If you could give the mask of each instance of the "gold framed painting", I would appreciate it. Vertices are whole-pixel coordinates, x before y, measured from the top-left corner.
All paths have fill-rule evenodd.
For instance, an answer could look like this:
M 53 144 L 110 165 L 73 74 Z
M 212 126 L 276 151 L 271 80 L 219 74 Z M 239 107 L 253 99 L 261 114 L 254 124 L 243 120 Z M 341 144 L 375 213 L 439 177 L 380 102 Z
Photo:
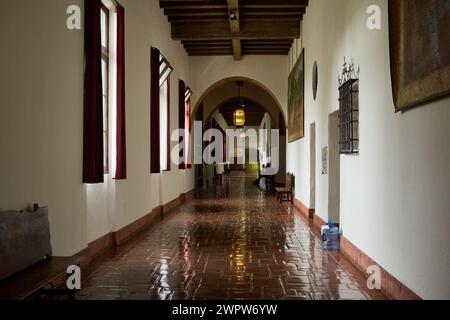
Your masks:
M 389 29 L 392 87 L 396 111 L 404 111 L 450 94 L 450 0 L 389 0 Z
M 302 52 L 289 76 L 288 89 L 288 138 L 289 144 L 304 137 L 305 133 L 304 118 L 304 103 L 305 81 L 304 50 Z

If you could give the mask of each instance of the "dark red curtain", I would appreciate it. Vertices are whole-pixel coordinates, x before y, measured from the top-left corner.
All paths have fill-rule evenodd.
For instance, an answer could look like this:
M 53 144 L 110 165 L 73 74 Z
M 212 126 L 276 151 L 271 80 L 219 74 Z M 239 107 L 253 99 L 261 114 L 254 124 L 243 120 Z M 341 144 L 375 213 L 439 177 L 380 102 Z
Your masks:
M 125 99 L 125 24 L 124 9 L 122 6 L 118 5 L 116 9 L 117 13 L 117 110 L 116 119 L 117 123 L 116 144 L 116 170 L 115 179 L 120 180 L 127 179 L 127 167 L 126 144 L 126 122 Z
M 85 0 L 85 58 L 84 91 L 84 123 L 83 146 L 83 183 L 104 183 L 103 150 L 103 120 L 102 97 L 101 55 L 101 37 L 100 22 L 101 0 Z
M 159 69 L 160 53 L 158 49 L 152 47 L 151 52 L 151 117 L 150 121 L 151 133 L 151 143 L 150 147 L 151 151 L 151 173 L 160 173 L 160 125 L 159 121 L 160 115 L 160 105 L 159 98 L 160 94 L 159 77 Z
M 184 81 L 183 80 L 179 80 L 179 129 L 183 131 L 186 127 L 185 122 L 185 114 L 186 110 L 185 109 L 185 94 L 186 86 Z M 182 170 L 186 169 L 186 165 L 184 161 L 179 165 L 179 169 Z M 184 152 L 187 152 L 186 147 L 186 143 L 185 145 Z M 183 159 L 185 159 L 185 155 L 183 153 Z M 181 136 L 179 142 L 181 143 Z

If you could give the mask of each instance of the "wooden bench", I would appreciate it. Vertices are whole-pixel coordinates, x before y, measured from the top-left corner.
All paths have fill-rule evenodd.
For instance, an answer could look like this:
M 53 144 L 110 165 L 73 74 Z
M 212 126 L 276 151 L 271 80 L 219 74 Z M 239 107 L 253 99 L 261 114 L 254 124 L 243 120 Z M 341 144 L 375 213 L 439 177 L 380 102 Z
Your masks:
M 293 205 L 293 193 L 292 191 L 293 189 L 294 175 L 287 173 L 286 176 L 286 182 L 285 187 L 280 187 L 276 188 L 277 198 L 281 202 L 279 203 L 283 203 L 283 201 L 290 201 Z
M 78 257 L 52 257 L 45 261 L 39 262 L 5 279 L 0 281 L 0 300 L 15 300 L 34 299 L 38 300 L 66 298 L 70 300 L 75 300 L 75 291 L 66 289 L 58 289 L 66 285 L 66 270 L 68 266 L 75 265 L 80 266 L 83 262 L 85 258 L 80 256 Z
M 75 292 L 66 288 L 67 268 L 74 265 L 80 266 L 88 260 L 82 256 L 69 257 L 52 257 L 52 251 L 50 241 L 50 233 L 48 219 L 48 210 L 35 205 L 34 212 L 23 211 L 23 212 L 16 211 L 0 212 L 0 300 L 45 299 L 67 298 L 74 299 Z

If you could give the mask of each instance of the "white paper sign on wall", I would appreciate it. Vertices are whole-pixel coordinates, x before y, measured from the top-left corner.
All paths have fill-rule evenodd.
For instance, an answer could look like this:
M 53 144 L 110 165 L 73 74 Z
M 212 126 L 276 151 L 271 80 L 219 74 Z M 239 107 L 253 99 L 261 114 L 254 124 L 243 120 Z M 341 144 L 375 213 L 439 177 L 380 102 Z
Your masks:
M 328 174 L 328 147 L 324 147 L 323 149 L 322 147 L 322 174 L 324 175 Z

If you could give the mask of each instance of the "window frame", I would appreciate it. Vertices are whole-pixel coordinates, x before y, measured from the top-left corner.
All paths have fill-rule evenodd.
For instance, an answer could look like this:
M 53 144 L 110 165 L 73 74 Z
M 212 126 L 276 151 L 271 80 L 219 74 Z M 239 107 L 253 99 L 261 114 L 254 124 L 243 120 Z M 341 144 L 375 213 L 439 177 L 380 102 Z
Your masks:
M 170 96 L 171 94 L 171 84 L 170 77 L 174 69 L 161 52 L 155 47 L 151 47 L 151 105 L 150 116 L 151 120 L 150 131 L 150 147 L 151 151 L 150 158 L 150 170 L 151 174 L 160 174 L 171 169 L 171 160 L 170 156 L 171 150 L 170 130 L 171 126 L 170 116 L 171 108 Z M 162 109 L 164 105 L 167 105 L 166 113 L 167 127 L 168 128 L 163 128 L 162 121 Z M 161 87 L 167 82 L 167 93 L 166 100 L 163 100 L 161 94 Z M 162 163 L 163 157 L 167 160 L 166 163 Z M 166 150 L 161 150 L 165 147 Z M 163 131 L 167 129 L 167 132 Z
M 358 155 L 360 150 L 359 127 L 359 79 L 350 79 L 339 87 L 339 120 L 340 142 L 339 140 L 340 148 L 340 154 L 349 155 Z
M 100 39 L 101 51 L 102 79 L 102 83 L 105 87 L 106 96 L 104 93 L 102 87 L 102 97 L 103 117 L 102 121 L 103 125 L 103 138 L 104 160 L 103 158 L 104 175 L 109 174 L 110 170 L 110 157 L 109 155 L 110 151 L 109 140 L 110 136 L 109 115 L 110 82 L 110 44 L 111 46 L 110 39 L 110 11 L 108 7 L 102 2 L 101 7 L 101 16 L 103 12 L 105 15 L 105 26 L 101 25 L 101 28 L 106 27 L 105 33 L 106 41 L 106 48 L 103 44 L 103 31 Z M 103 61 L 106 66 L 106 79 L 103 79 Z M 102 20 L 99 21 L 102 23 Z
M 163 132 L 163 127 L 161 121 L 161 116 L 160 119 L 160 143 L 165 142 L 167 148 L 162 148 L 162 145 L 160 145 L 160 157 L 159 157 L 161 172 L 167 172 L 171 171 L 170 148 L 170 92 L 171 84 L 170 77 L 170 73 L 160 85 L 159 90 L 160 88 L 160 113 L 164 112 L 162 109 L 163 105 L 161 103 L 161 91 L 164 85 L 168 86 L 167 87 L 165 106 L 166 118 L 166 132 Z M 166 154 L 165 159 L 167 163 L 163 163 L 162 155 L 164 150 Z

